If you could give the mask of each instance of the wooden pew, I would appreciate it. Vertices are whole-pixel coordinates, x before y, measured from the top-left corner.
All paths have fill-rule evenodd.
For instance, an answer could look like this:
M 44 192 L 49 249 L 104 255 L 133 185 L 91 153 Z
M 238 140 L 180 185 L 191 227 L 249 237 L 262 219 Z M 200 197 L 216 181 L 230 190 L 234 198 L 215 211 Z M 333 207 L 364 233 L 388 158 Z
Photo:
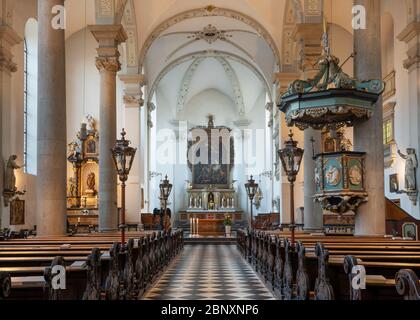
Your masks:
M 182 248 L 183 242 L 182 232 L 177 231 L 170 234 L 157 234 L 147 235 L 139 239 L 139 245 L 135 247 L 133 239 L 129 239 L 125 253 L 121 251 L 118 243 L 113 243 L 109 255 L 101 255 L 100 249 L 95 248 L 87 258 L 84 268 L 79 268 L 84 275 L 84 279 L 80 279 L 79 283 L 84 283 L 85 287 L 81 297 L 79 292 L 76 299 L 96 299 L 100 298 L 109 299 L 137 299 L 146 289 L 147 285 L 156 278 L 158 274 Z M 1 268 L 5 275 L 13 280 L 20 280 L 24 277 L 31 276 L 34 283 L 41 278 L 45 270 L 45 264 L 59 261 L 63 263 L 78 260 L 83 257 L 77 254 L 86 252 L 90 242 L 83 239 L 70 241 L 74 250 L 61 250 L 60 239 L 38 239 L 15 243 L 6 242 L 8 247 L 1 247 L 5 243 L 0 243 L 0 249 L 13 249 L 12 254 L 16 257 L 7 257 L 7 250 L 0 250 L 4 255 L 0 260 L 0 264 L 15 265 Z M 94 238 L 91 244 L 90 248 L 99 243 L 109 249 L 112 240 L 118 238 L 109 236 L 107 240 Z M 66 295 L 59 295 L 48 289 L 50 299 L 65 299 Z M 57 252 L 61 259 L 56 259 L 51 255 L 47 255 L 52 252 Z M 50 287 L 48 283 L 48 272 L 45 276 L 46 288 Z M 147 260 L 144 247 L 153 249 L 147 252 Z M 16 246 L 26 247 L 23 250 L 16 250 Z M 68 243 L 68 238 L 64 238 L 64 242 Z M 12 292 L 18 292 L 12 286 Z M 83 243 L 82 251 L 79 243 Z M 37 298 L 41 297 L 38 290 Z M 43 281 L 37 281 L 38 286 Z M 25 292 L 30 292 L 27 287 Z M 49 249 L 43 251 L 44 247 Z M 36 252 L 41 252 L 40 256 Z M 15 263 L 11 263 L 14 258 Z
M 379 238 L 364 237 L 350 238 L 310 237 L 306 235 L 298 236 L 300 240 L 297 244 L 296 251 L 291 251 L 289 242 L 278 236 L 285 233 L 268 234 L 275 240 L 271 243 L 277 243 L 274 252 L 272 246 L 262 243 L 262 239 L 268 239 L 260 232 L 239 230 L 238 235 L 238 246 L 243 255 L 249 260 L 268 283 L 272 285 L 274 290 L 281 299 L 289 299 L 293 298 L 305 300 L 309 299 L 311 295 L 315 298 L 329 300 L 336 299 L 353 299 L 357 296 L 350 289 L 351 280 L 344 269 L 346 255 L 355 255 L 355 259 L 363 259 L 363 264 L 368 270 L 367 282 L 368 288 L 363 294 L 371 299 L 378 297 L 393 299 L 398 299 L 395 288 L 394 274 L 401 268 L 411 267 L 416 270 L 419 266 L 420 254 L 417 250 L 420 246 L 420 242 L 395 240 Z M 274 257 L 275 261 L 273 278 L 269 274 Z M 326 242 L 322 244 L 317 242 L 321 240 Z M 267 266 L 261 268 L 261 264 Z M 266 253 L 260 252 L 265 249 Z M 370 296 L 365 295 L 370 292 Z M 387 290 L 390 294 L 386 294 Z

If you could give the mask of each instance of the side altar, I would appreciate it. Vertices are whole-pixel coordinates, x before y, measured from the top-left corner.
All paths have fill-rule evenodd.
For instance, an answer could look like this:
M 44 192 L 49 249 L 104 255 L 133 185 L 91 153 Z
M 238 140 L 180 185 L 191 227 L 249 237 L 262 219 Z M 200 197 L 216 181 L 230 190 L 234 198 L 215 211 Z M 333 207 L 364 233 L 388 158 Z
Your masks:
M 218 233 L 224 233 L 224 221 L 226 217 L 230 217 L 233 223 L 245 220 L 242 212 L 238 205 L 238 201 L 237 192 L 234 186 L 235 181 L 231 179 L 234 163 L 234 141 L 231 135 L 232 130 L 227 127 L 214 125 L 213 116 L 209 116 L 208 127 L 201 126 L 193 128 L 189 131 L 188 148 L 188 164 L 191 172 L 192 182 L 188 181 L 188 185 L 184 201 L 187 204 L 184 210 L 180 212 L 179 217 L 181 221 L 197 224 L 199 234 Z
M 68 150 L 67 159 L 72 168 L 72 173 L 68 179 L 67 186 L 67 220 L 69 228 L 76 226 L 83 227 L 96 228 L 98 225 L 98 193 L 97 188 L 98 184 L 99 158 L 99 133 L 96 127 L 96 121 L 92 116 L 88 115 L 85 122 L 83 122 L 75 140 L 68 144 Z

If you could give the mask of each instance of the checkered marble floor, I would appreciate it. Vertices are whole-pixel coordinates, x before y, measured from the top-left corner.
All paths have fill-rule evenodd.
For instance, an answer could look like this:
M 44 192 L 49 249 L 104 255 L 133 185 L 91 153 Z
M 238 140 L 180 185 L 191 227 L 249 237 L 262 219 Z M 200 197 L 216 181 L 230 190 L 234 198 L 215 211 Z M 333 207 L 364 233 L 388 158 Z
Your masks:
M 146 293 L 143 299 L 148 300 L 274 300 L 273 296 L 265 286 L 247 262 L 243 259 L 235 245 L 186 245 L 181 255 L 177 257 L 174 262 L 158 281 L 155 286 Z

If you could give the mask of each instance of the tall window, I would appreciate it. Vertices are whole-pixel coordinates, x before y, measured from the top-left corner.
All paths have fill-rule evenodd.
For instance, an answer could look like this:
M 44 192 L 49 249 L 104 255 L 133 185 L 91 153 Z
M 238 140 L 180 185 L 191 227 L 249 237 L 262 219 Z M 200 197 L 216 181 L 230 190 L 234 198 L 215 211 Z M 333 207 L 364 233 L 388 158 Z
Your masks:
M 389 120 L 384 121 L 383 128 L 384 134 L 383 132 L 384 141 L 384 145 L 389 145 L 393 140 L 393 120 L 391 119 L 387 119 Z
M 25 173 L 29 174 L 36 175 L 37 171 L 37 80 L 38 74 L 37 59 L 38 51 L 38 41 L 37 37 L 38 31 L 38 25 L 36 20 L 31 18 L 27 21 L 25 29 L 24 50 L 24 165 Z

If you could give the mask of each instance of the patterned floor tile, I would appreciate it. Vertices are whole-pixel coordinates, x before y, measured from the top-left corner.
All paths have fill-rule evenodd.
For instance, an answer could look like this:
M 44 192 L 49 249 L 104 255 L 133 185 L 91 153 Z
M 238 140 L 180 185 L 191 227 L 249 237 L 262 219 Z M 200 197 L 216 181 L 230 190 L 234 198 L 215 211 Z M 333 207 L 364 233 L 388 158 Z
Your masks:
M 181 254 L 164 274 L 151 290 L 146 293 L 143 299 L 148 300 L 272 300 L 274 297 L 261 281 L 252 269 L 242 257 L 236 247 L 231 245 L 202 245 L 188 246 L 187 244 Z

